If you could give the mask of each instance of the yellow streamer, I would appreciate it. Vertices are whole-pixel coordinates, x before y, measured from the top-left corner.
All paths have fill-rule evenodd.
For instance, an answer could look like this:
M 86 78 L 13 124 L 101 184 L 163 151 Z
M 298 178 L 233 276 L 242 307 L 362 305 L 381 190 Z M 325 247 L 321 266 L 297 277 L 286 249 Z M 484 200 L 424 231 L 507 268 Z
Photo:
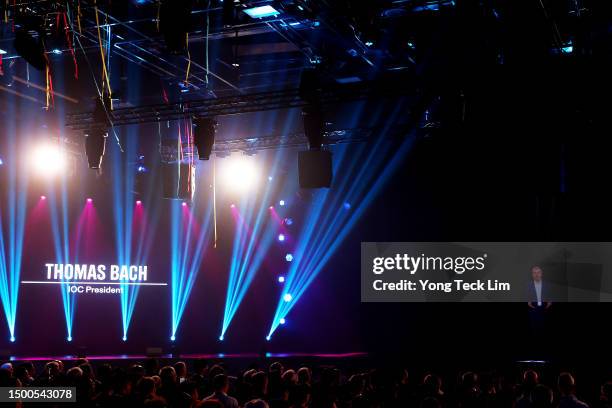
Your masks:
M 101 55 L 103 71 L 102 70 L 103 80 L 102 96 L 104 93 L 104 85 L 106 85 L 109 94 L 110 108 L 111 111 L 113 109 L 112 102 L 112 94 L 111 90 L 110 81 L 108 74 L 102 41 L 100 28 L 98 8 L 97 9 L 96 1 L 94 0 L 95 14 L 97 30 L 99 46 Z
M 187 32 L 186 37 L 186 47 L 187 51 L 188 63 L 186 72 L 185 85 L 188 85 L 188 81 L 190 73 L 191 61 L 190 53 L 189 48 L 188 39 L 189 35 Z

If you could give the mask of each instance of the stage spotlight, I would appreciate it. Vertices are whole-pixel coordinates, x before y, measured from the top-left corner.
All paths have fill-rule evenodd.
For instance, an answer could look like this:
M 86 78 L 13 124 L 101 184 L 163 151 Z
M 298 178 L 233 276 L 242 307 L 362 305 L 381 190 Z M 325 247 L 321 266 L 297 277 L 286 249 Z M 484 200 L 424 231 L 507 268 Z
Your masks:
M 0 158 L 0 165 L 3 165 L 4 163 L 2 158 Z
M 142 204 L 141 200 L 137 200 L 136 203 L 136 205 L 140 206 Z
M 70 336 L 68 336 L 67 339 L 68 342 L 71 342 L 72 341 L 72 337 Z
M 11 336 L 10 338 L 10 342 L 15 342 L 16 341 L 15 336 Z
M 186 201 L 185 203 L 184 201 L 182 204 L 183 207 L 186 207 L 187 205 Z
M 267 337 L 266 335 L 266 340 L 269 341 L 271 340 L 271 336 L 269 334 Z
M 124 342 L 127 341 L 127 337 L 125 334 L 122 338 L 122 339 Z
M 283 276 L 279 276 L 278 278 L 278 282 L 280 283 L 284 283 L 285 281 L 285 277 Z
M 89 167 L 91 169 L 100 169 L 102 161 L 105 151 L 105 146 L 106 142 L 107 132 L 103 130 L 98 129 L 93 131 L 86 135 L 85 145 L 85 149 Z
M 268 178 L 268 181 L 272 181 L 273 179 L 272 175 L 271 177 L 270 175 Z M 0 161 L 1 163 L 1 159 Z
M 231 204 L 230 207 L 231 208 L 235 208 L 236 207 L 235 204 Z
M 223 160 L 221 172 L 224 182 L 227 187 L 235 192 L 246 192 L 253 189 L 257 186 L 260 176 L 258 167 L 255 165 L 253 157 L 242 155 L 235 155 Z
M 175 335 L 172 335 L 170 338 L 171 341 L 175 341 L 176 339 Z
M 351 204 L 347 202 L 345 202 L 343 206 L 346 210 L 349 210 L 351 208 Z
M 145 166 L 141 165 L 140 164 L 137 168 L 137 171 L 140 173 L 146 172 L 147 170 Z
M 287 322 L 286 321 L 285 318 L 281 318 L 279 321 L 280 324 L 283 325 Z
M 280 200 L 279 203 L 280 206 L 284 206 L 285 205 L 285 201 L 284 200 Z
M 65 153 L 58 145 L 46 144 L 38 147 L 33 154 L 33 164 L 37 172 L 42 175 L 49 176 L 55 175 L 64 170 L 67 166 L 67 161 Z
M 93 201 L 93 199 L 91 198 L 87 198 L 86 201 L 88 203 L 92 203 Z
M 288 226 L 291 226 L 293 223 L 293 219 L 291 218 L 285 218 L 284 220 L 284 224 Z
M 219 340 L 222 341 L 224 340 L 224 336 L 222 334 L 220 337 L 219 335 Z
M 39 198 L 42 200 L 46 200 L 46 196 L 43 195 Z
M 293 299 L 291 294 L 288 293 L 284 295 L 283 299 L 285 302 L 289 302 Z
M 254 7 L 243 10 L 245 14 L 254 19 L 258 19 L 270 17 L 275 17 L 281 13 L 273 7 L 269 5 L 265 5 L 263 6 Z
M 284 234 L 279 234 L 277 238 L 279 242 L 284 242 L 286 238 Z
M 193 130 L 193 142 L 198 151 L 199 160 L 209 160 L 213 149 L 217 124 L 216 120 L 212 118 L 195 117 L 193 120 L 194 129 Z
M 291 253 L 287 253 L 289 254 L 286 254 L 285 258 L 287 262 L 292 262 L 293 260 L 293 255 Z

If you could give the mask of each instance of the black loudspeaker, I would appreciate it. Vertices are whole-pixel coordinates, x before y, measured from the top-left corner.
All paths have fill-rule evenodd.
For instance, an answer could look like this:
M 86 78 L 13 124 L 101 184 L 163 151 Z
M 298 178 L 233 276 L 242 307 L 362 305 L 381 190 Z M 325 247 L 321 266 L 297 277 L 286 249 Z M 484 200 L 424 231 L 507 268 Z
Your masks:
M 163 197 L 167 199 L 176 199 L 191 200 L 193 197 L 195 189 L 195 166 L 190 164 L 182 163 L 162 163 L 161 169 L 163 193 Z
M 14 47 L 17 53 L 27 61 L 34 68 L 41 71 L 45 69 L 48 63 L 48 61 L 44 50 L 44 46 L 41 36 L 36 37 L 32 36 L 28 31 L 22 30 L 18 30 L 15 34 Z
M 193 121 L 194 126 L 193 135 L 193 140 L 194 144 L 197 149 L 199 158 L 201 160 L 209 160 L 213 149 L 217 123 L 214 118 L 199 118 L 195 117 Z
M 320 150 L 310 150 L 306 151 L 300 151 L 298 154 L 298 167 L 300 188 L 329 188 L 331 185 L 333 175 L 332 168 L 332 155 L 330 151 Z

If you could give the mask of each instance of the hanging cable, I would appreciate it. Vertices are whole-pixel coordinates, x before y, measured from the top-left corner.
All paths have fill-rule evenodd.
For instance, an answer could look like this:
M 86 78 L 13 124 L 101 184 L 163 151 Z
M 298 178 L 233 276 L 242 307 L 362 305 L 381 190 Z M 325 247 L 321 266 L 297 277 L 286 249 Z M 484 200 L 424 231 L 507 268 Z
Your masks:
M 101 34 L 98 9 L 96 0 L 94 0 L 94 4 L 96 24 L 98 37 L 98 40 L 102 62 L 102 78 L 103 82 L 102 91 L 102 97 L 105 93 L 105 85 L 108 92 L 109 108 L 111 110 L 113 109 L 112 104 L 112 93 L 110 83 L 110 79 L 108 74 L 102 41 Z

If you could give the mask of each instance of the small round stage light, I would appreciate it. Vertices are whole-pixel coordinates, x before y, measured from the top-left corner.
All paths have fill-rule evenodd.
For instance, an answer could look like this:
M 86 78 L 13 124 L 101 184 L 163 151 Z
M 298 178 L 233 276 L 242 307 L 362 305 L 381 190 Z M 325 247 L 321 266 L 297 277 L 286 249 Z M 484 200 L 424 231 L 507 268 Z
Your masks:
M 146 172 L 146 170 L 147 170 L 145 166 L 141 165 L 140 164 L 137 168 L 137 171 L 141 173 Z
M 91 198 L 87 198 L 86 201 L 88 203 L 92 203 L 93 201 L 93 199 Z
M 125 334 L 122 338 L 122 339 L 124 342 L 127 341 L 127 337 Z
M 351 204 L 347 202 L 345 202 L 343 206 L 346 210 L 349 210 L 351 208 Z
M 288 226 L 291 226 L 293 223 L 293 219 L 291 218 L 285 218 L 284 220 L 284 224 Z
M 68 342 L 71 342 L 72 340 L 72 336 L 68 336 L 67 339 Z
M 278 241 L 280 242 L 284 242 L 286 238 L 284 234 L 279 234 L 278 237 Z
M 46 196 L 45 195 L 41 195 L 40 199 L 42 200 L 46 200 Z
M 32 164 L 35 170 L 41 175 L 50 177 L 59 173 L 67 168 L 67 161 L 65 152 L 57 145 L 47 144 L 38 147 L 33 151 L 32 158 Z
M 273 179 L 272 175 L 271 177 L 270 175 L 268 178 L 268 181 L 272 181 Z
M 186 201 L 185 203 L 184 201 L 182 204 L 183 207 L 186 207 L 187 205 Z
M 269 334 L 267 337 L 266 335 L 266 340 L 269 341 L 271 340 L 271 336 Z
M 170 338 L 171 341 L 175 341 L 176 339 L 175 335 L 172 335 Z
M 269 209 L 270 210 L 274 210 L 274 206 L 270 206 Z
M 220 336 L 219 337 L 219 341 L 223 341 L 224 340 L 224 336 L 222 335 Z
M 136 203 L 136 205 L 141 205 L 142 203 L 142 201 L 141 200 L 137 200 Z
M 292 262 L 293 260 L 293 255 L 291 253 L 287 253 L 289 254 L 286 254 L 285 258 L 287 262 Z
M 281 318 L 279 321 L 280 324 L 283 325 L 287 322 L 286 321 L 285 318 Z
M 3 165 L 4 163 L 2 158 L 0 158 L 0 165 Z
M 280 283 L 284 283 L 285 281 L 285 277 L 283 276 L 279 276 L 278 278 L 278 282 Z
M 15 342 L 15 340 L 16 340 L 14 336 L 11 336 L 10 338 L 10 342 Z
M 284 200 L 280 200 L 279 203 L 280 206 L 284 206 L 285 205 L 285 201 Z
M 286 302 L 290 302 L 292 299 L 292 295 L 288 293 L 284 295 L 283 300 Z

